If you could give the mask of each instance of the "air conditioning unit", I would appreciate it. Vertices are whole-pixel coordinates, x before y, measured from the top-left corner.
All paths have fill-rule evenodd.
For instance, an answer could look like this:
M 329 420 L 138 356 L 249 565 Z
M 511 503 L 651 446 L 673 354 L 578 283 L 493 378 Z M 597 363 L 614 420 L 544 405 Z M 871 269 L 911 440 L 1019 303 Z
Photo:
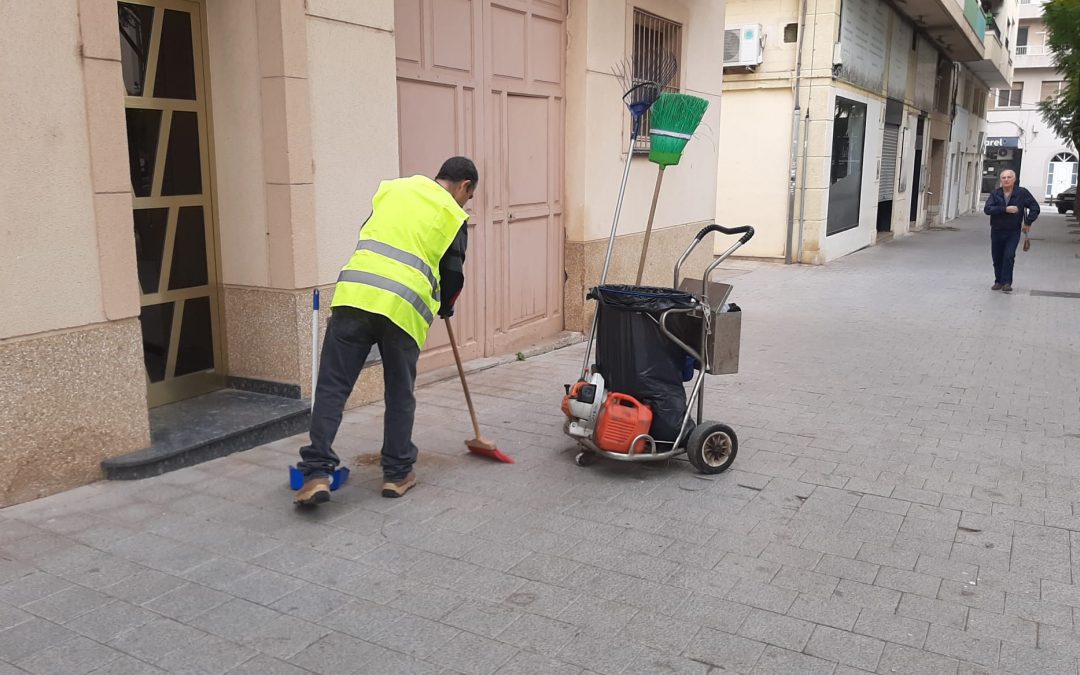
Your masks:
M 723 67 L 736 67 L 740 66 L 753 67 L 761 64 L 763 59 L 764 33 L 760 24 L 749 24 L 724 30 Z

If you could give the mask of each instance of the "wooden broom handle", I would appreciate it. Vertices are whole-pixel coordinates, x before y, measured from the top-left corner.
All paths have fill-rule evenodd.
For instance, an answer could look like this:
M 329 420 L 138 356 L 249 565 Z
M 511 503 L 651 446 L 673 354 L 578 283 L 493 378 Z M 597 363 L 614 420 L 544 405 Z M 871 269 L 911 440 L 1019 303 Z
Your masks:
M 470 416 L 476 438 L 479 439 L 481 435 L 477 417 L 467 383 L 461 359 L 456 341 L 451 324 L 450 317 L 443 317 L 448 334 L 460 380 L 462 385 Z
M 651 236 L 651 232 L 654 220 L 660 189 L 664 174 L 665 167 L 661 165 L 659 169 L 646 229 L 635 285 L 640 286 L 642 282 L 644 268 Z

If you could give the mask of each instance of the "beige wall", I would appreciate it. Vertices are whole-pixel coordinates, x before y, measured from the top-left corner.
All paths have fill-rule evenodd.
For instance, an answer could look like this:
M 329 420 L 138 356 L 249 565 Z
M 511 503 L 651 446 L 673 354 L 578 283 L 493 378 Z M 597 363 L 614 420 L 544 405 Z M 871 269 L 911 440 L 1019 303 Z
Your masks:
M 0 2 L 0 23 L 5 33 L 0 43 L 0 139 L 0 287 L 6 290 L 0 299 L 0 506 L 41 496 L 99 479 L 101 460 L 146 446 L 149 437 L 139 321 L 139 300 L 131 206 L 116 3 L 112 0 L 57 0 L 45 3 Z
M 681 164 L 666 171 L 654 227 L 663 228 L 713 220 L 715 213 L 717 138 L 720 115 L 721 70 L 716 67 L 715 39 L 722 32 L 724 3 L 707 0 L 680 2 L 673 0 L 571 0 L 568 22 L 567 109 L 567 242 L 591 241 L 608 237 L 629 140 L 629 116 L 621 100 L 622 91 L 611 71 L 615 63 L 628 56 L 633 6 L 684 23 L 684 52 L 681 56 L 684 92 L 708 99 L 711 103 L 696 137 L 687 145 Z M 631 234 L 644 231 L 658 168 L 643 157 L 634 159 L 618 234 Z
M 331 284 L 355 247 L 359 228 L 370 212 L 370 201 L 381 180 L 399 175 L 395 48 L 393 32 L 393 0 L 309 2 L 307 24 L 314 187 L 314 227 L 316 232 L 317 268 L 316 279 L 319 284 Z M 439 167 L 431 167 L 432 176 Z
M 267 236 L 265 174 L 263 169 L 262 106 L 260 86 L 259 41 L 256 0 L 210 0 L 207 4 L 211 102 L 215 156 L 216 200 L 223 284 L 229 285 L 264 286 L 269 284 L 269 253 Z
M 3 149 L 0 182 L 0 287 L 9 290 L 0 296 L 0 339 L 138 315 L 128 180 L 124 148 L 100 142 L 118 129 L 123 138 L 122 93 L 119 66 L 119 45 L 102 45 L 99 26 L 90 22 L 101 17 L 95 2 L 70 0 L 45 3 L 0 3 L 0 26 L 4 26 L 4 38 L 0 42 L 0 145 Z M 103 119 L 104 111 L 119 109 L 120 120 Z M 92 165 L 90 149 L 94 139 L 100 152 Z M 115 4 L 111 5 L 112 28 L 115 41 Z M 84 23 L 80 25 L 80 4 L 84 10 Z
M 787 223 L 788 193 L 788 171 L 791 145 L 789 131 L 791 123 L 792 93 L 788 87 L 727 92 L 724 101 L 724 114 L 721 119 L 719 139 L 722 150 L 719 162 L 716 212 L 718 222 L 727 225 L 752 224 L 755 228 L 755 237 L 739 251 L 739 255 L 762 257 L 779 257 L 784 255 Z

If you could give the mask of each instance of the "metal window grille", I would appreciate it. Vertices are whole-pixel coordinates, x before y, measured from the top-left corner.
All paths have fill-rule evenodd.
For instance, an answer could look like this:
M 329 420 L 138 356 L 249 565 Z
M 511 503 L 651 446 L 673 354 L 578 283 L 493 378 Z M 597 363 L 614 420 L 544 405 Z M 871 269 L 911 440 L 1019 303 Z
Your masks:
M 673 55 L 680 61 L 675 76 L 663 91 L 679 93 L 681 85 L 681 24 L 674 22 L 636 8 L 634 12 L 632 60 L 635 82 L 640 73 L 655 65 L 647 61 L 667 52 Z M 649 130 L 650 126 L 649 116 L 647 112 L 642 121 L 641 133 L 634 146 L 634 152 L 648 152 L 650 148 Z

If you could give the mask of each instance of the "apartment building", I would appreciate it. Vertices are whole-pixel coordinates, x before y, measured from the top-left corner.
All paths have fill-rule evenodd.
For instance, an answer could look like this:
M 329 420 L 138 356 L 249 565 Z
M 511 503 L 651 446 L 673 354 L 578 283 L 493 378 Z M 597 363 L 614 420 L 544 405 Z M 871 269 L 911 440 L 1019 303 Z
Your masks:
M 982 189 L 987 193 L 996 186 L 1000 172 L 1006 169 L 1015 169 L 1021 183 L 1038 198 L 1048 200 L 1064 190 L 1077 184 L 1078 152 L 1071 142 L 1058 136 L 1042 119 L 1038 109 L 1039 102 L 1058 92 L 1063 85 L 1062 77 L 1055 68 L 1046 45 L 1046 29 L 1042 17 L 1044 0 L 1021 0 L 1019 7 L 1019 22 L 1015 43 L 1015 66 L 1013 79 L 1009 86 L 993 90 L 989 101 L 988 126 Z
M 761 233 L 744 249 L 748 255 L 822 264 L 881 240 L 948 220 L 977 207 L 986 130 L 986 93 L 1012 81 L 1011 50 L 1018 12 L 1016 0 L 911 0 L 900 4 L 878 0 L 730 0 L 727 7 L 724 91 L 724 109 L 719 136 L 721 151 L 717 213 L 720 222 L 752 222 Z

